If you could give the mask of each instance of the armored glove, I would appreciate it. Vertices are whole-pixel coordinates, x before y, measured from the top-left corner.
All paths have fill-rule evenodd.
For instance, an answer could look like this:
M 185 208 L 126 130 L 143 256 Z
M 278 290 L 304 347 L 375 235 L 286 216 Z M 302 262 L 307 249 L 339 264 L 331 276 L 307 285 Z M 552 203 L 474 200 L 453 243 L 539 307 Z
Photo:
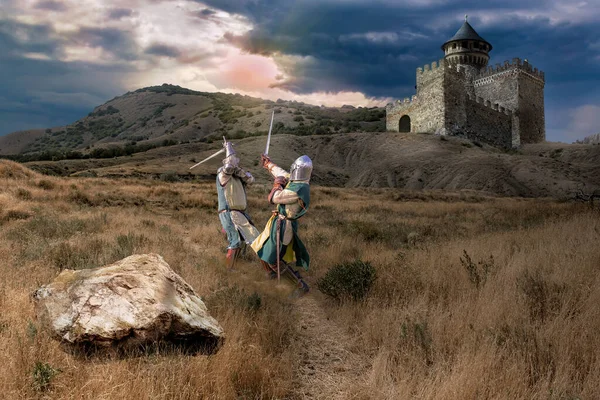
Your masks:
M 269 169 L 269 164 L 271 164 L 272 163 L 270 158 L 268 155 L 262 154 L 261 157 L 261 164 L 264 168 Z

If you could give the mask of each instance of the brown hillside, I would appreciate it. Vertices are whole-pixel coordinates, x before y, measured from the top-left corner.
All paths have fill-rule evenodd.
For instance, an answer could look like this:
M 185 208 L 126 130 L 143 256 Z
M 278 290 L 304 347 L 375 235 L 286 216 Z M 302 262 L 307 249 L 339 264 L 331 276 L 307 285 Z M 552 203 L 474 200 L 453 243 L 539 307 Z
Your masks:
M 166 85 L 144 88 L 115 98 L 96 108 L 85 117 L 65 127 L 13 133 L 0 139 L 0 155 L 52 153 L 47 159 L 65 159 L 65 153 L 71 151 L 94 155 L 95 150 L 112 147 L 139 146 L 134 152 L 148 150 L 143 146 L 161 146 L 182 143 L 209 142 L 225 136 L 236 138 L 266 134 L 269 129 L 272 112 L 276 115 L 274 132 L 306 135 L 358 131 L 384 131 L 385 111 L 379 108 L 330 108 L 308 105 L 298 102 L 272 101 L 231 94 L 198 92 L 176 86 Z
M 278 134 L 272 138 L 270 153 L 274 161 L 287 168 L 298 155 L 307 154 L 314 160 L 313 182 L 320 185 L 354 187 L 391 187 L 413 189 L 475 190 L 503 196 L 547 197 L 568 198 L 579 188 L 590 190 L 600 187 L 600 146 L 541 144 L 524 146 L 520 152 L 509 154 L 487 146 L 479 147 L 460 139 L 417 134 L 385 133 L 359 133 L 304 137 Z M 203 180 L 212 179 L 221 161 L 217 158 L 190 171 L 189 167 L 218 150 L 221 144 L 216 142 L 211 144 L 204 143 L 179 145 L 154 149 L 147 152 L 106 160 L 67 160 L 59 162 L 39 162 L 29 164 L 36 170 L 63 175 L 138 176 L 158 177 L 168 173 L 181 180 L 198 179 Z M 234 141 L 244 166 L 257 176 L 258 181 L 267 182 L 268 176 L 258 165 L 258 160 L 264 149 L 266 137 L 257 137 Z
M 45 133 L 45 129 L 36 129 L 34 130 L 30 130 L 14 132 L 0 137 L 0 154 L 4 155 L 7 154 L 18 154 L 24 152 L 36 139 L 43 137 Z

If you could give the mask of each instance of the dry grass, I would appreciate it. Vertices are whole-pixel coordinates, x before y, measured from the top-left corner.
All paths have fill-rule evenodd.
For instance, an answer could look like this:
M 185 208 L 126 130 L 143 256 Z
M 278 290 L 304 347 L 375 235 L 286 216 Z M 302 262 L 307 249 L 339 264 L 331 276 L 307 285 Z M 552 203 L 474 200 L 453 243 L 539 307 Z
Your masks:
M 41 176 L 12 163 L 0 162 L 0 274 L 0 349 L 4 362 L 0 377 L 0 398 L 115 399 L 224 399 L 301 398 L 299 368 L 303 362 L 297 318 L 299 305 L 286 299 L 290 287 L 265 281 L 253 256 L 242 259 L 239 274 L 226 274 L 222 263 L 225 244 L 215 212 L 216 193 L 212 184 L 168 183 L 145 180 L 61 179 Z M 300 227 L 314 262 L 308 277 L 312 283 L 337 263 L 359 259 L 371 262 L 379 276 L 368 297 L 362 302 L 333 302 L 316 292 L 311 295 L 327 316 L 321 323 L 335 324 L 354 360 L 361 359 L 357 378 L 343 387 L 324 388 L 320 398 L 383 399 L 557 399 L 596 398 L 600 397 L 600 289 L 599 214 L 587 207 L 554 201 L 491 198 L 472 193 L 418 192 L 313 188 L 312 208 Z M 39 285 L 49 282 L 64 268 L 85 268 L 107 264 L 132 253 L 158 252 L 203 298 L 228 335 L 225 344 L 215 356 L 188 356 L 172 352 L 120 359 L 79 359 L 63 352 L 36 324 L 30 295 Z M 258 186 L 249 191 L 252 217 L 260 226 L 270 214 L 264 199 L 268 188 Z M 316 372 L 336 374 L 334 367 Z

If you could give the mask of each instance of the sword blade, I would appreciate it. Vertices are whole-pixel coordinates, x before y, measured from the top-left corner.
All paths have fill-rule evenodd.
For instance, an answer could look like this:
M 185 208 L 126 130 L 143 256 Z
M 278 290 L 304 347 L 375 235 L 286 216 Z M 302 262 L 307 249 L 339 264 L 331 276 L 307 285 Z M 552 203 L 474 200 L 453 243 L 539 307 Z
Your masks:
M 225 152 L 225 149 L 222 149 L 218 151 L 217 152 L 201 161 L 189 168 L 190 169 L 194 168 L 203 163 L 211 159 L 224 152 Z
M 271 134 L 273 125 L 274 115 L 274 110 L 273 110 L 271 122 L 268 134 L 267 142 L 266 147 L 264 154 L 267 155 L 268 155 L 269 148 L 270 146 Z

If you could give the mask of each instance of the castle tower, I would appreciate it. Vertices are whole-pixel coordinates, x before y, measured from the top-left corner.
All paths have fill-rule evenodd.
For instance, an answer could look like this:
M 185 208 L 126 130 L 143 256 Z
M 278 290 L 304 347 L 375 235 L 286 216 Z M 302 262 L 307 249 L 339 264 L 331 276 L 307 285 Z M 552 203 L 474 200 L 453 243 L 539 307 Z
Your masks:
M 452 65 L 463 65 L 467 71 L 471 70 L 472 75 L 476 75 L 478 71 L 486 67 L 490 58 L 489 53 L 492 49 L 492 45 L 480 36 L 467 21 L 467 16 L 465 16 L 465 21 L 461 27 L 452 38 L 443 44 L 442 49 L 445 53 L 445 59 L 447 64 Z

